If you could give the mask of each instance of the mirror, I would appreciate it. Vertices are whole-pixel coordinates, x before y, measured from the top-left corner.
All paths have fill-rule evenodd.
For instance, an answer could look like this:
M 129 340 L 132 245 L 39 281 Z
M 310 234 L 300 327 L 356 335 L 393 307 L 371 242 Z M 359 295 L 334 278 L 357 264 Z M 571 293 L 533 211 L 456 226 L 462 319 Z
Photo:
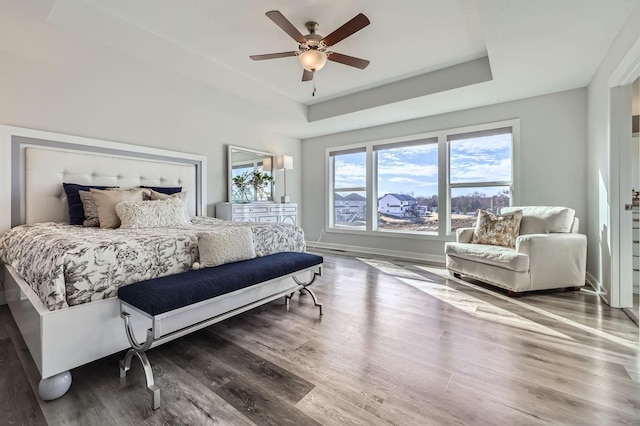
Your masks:
M 228 198 L 229 202 L 240 203 L 246 203 L 256 201 L 273 201 L 273 187 L 272 182 L 266 181 L 262 189 L 257 190 L 251 185 L 238 186 L 234 181 L 238 183 L 243 181 L 248 182 L 253 176 L 254 172 L 261 172 L 266 173 L 269 177 L 273 177 L 273 169 L 274 159 L 271 153 L 260 151 L 229 145 L 228 150 Z

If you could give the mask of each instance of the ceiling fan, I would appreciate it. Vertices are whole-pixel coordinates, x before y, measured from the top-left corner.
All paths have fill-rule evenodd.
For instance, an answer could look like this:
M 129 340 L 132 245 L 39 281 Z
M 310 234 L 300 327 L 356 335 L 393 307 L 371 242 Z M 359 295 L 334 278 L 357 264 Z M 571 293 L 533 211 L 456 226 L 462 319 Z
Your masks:
M 300 62 L 304 69 L 302 81 L 313 81 L 314 73 L 322 69 L 328 60 L 361 69 L 365 69 L 369 65 L 370 61 L 327 50 L 329 48 L 367 26 L 371 23 L 364 14 L 360 13 L 336 30 L 324 37 L 316 33 L 318 26 L 317 22 L 307 22 L 306 27 L 309 32 L 306 36 L 301 34 L 281 12 L 274 10 L 265 13 L 270 19 L 298 43 L 298 50 L 286 52 L 258 55 L 251 55 L 250 58 L 255 61 L 280 58 L 292 56 L 298 56 Z

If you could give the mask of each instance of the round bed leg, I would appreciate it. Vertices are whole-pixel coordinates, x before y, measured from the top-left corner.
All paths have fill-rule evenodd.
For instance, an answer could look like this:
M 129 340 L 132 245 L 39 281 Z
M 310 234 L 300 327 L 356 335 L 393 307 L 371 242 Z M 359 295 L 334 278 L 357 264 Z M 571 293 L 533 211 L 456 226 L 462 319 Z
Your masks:
M 70 371 L 65 371 L 54 376 L 42 379 L 41 380 L 38 387 L 38 391 L 41 399 L 47 401 L 59 398 L 65 394 L 70 388 L 72 381 L 72 377 Z

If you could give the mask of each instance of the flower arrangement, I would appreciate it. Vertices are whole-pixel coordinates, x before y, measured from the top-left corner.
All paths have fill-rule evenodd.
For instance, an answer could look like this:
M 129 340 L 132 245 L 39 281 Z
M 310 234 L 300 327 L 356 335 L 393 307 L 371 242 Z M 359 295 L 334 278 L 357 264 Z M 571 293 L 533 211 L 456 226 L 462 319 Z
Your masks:
M 257 200 L 264 200 L 268 199 L 266 192 L 266 187 L 270 184 L 274 185 L 275 182 L 273 176 L 265 172 L 255 170 L 252 172 L 245 172 L 232 178 L 233 186 L 235 188 L 233 191 L 233 200 L 237 202 L 248 203 L 254 199 L 254 193 Z M 251 191 L 253 187 L 253 195 Z

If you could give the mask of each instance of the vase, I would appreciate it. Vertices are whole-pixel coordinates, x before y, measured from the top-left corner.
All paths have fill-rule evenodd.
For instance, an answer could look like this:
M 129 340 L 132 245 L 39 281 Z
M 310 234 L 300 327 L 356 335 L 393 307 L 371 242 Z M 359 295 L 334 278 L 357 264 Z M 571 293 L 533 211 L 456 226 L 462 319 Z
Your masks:
M 251 203 L 253 199 L 253 195 L 250 187 L 238 187 L 234 192 L 233 201 L 237 203 Z
M 264 201 L 268 200 L 267 192 L 266 191 L 266 187 L 257 187 L 255 188 L 256 192 L 256 199 L 260 201 Z

